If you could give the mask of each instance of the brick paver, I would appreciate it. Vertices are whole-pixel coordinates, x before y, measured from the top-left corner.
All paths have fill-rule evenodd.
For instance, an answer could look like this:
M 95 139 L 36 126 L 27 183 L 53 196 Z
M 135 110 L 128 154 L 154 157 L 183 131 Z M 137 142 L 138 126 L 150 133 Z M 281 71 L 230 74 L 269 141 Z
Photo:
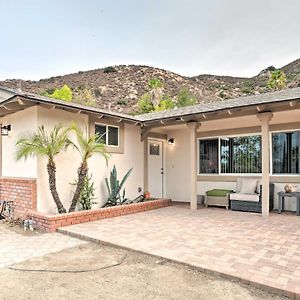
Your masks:
M 245 282 L 253 283 L 264 288 L 268 287 L 275 291 L 284 290 L 285 294 L 300 297 L 300 217 L 290 214 L 279 215 L 273 212 L 269 218 L 262 218 L 259 214 L 229 211 L 217 208 L 202 208 L 192 212 L 187 207 L 173 206 L 152 211 L 66 227 L 59 230 L 75 236 L 81 236 L 110 243 L 189 264 L 204 269 L 213 271 L 231 276 L 237 277 Z
M 57 233 L 40 234 L 29 236 L 22 235 L 6 228 L 6 226 L 0 223 L 0 268 L 6 267 L 6 266 L 21 262 L 31 258 L 42 256 L 47 254 L 60 251 L 64 249 L 76 246 L 85 243 L 84 241 L 64 235 Z

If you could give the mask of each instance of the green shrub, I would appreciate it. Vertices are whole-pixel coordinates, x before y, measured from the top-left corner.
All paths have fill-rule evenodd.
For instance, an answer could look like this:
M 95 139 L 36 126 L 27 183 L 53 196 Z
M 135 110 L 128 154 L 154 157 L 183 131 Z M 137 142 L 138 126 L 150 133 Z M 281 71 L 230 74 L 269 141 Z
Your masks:
M 220 97 L 224 99 L 226 96 L 224 92 L 222 90 L 219 94 L 219 98 Z
M 103 73 L 112 73 L 117 72 L 117 69 L 111 66 L 107 66 L 109 67 L 105 67 L 103 70 Z
M 94 183 L 92 180 L 92 175 L 90 176 L 86 176 L 84 181 L 84 185 L 81 191 L 79 199 L 79 203 L 81 207 L 82 210 L 89 210 L 91 209 L 93 204 L 97 204 L 98 203 L 94 201 L 95 199 L 95 190 Z
M 177 97 L 177 106 L 179 107 L 183 107 L 196 104 L 197 103 L 197 99 L 192 95 L 190 93 L 187 87 L 181 89 Z
M 64 100 L 70 102 L 72 101 L 73 95 L 72 90 L 66 85 L 63 86 L 63 87 L 59 89 L 55 89 L 55 90 L 51 95 L 50 93 L 49 97 L 57 99 Z
M 100 97 L 101 95 L 101 90 L 99 89 L 94 89 L 93 94 L 94 92 L 95 97 Z
M 151 101 L 149 93 L 147 93 L 140 97 L 140 99 L 138 101 L 138 105 L 139 113 L 148 113 L 154 111 L 154 107 L 152 102 Z
M 161 111 L 171 109 L 175 107 L 175 105 L 173 99 L 168 95 L 163 95 L 161 100 L 158 105 L 158 106 L 155 107 L 155 111 Z
M 119 99 L 115 102 L 119 105 L 126 106 L 128 104 L 128 100 L 126 99 Z
M 251 94 L 253 92 L 253 88 L 252 87 L 244 86 L 241 90 L 241 92 L 247 94 Z

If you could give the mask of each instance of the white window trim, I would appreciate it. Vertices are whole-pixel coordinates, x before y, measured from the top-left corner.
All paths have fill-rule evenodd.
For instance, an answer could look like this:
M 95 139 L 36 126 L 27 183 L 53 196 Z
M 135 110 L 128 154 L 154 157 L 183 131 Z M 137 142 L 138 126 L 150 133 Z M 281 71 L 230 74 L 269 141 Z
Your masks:
M 262 173 L 221 173 L 221 167 L 220 169 L 221 164 L 220 155 L 220 141 L 222 138 L 226 138 L 248 136 L 257 136 L 255 135 L 261 136 L 261 135 L 260 131 L 256 133 L 242 134 L 224 135 L 220 136 L 202 137 L 197 138 L 197 165 L 198 163 L 197 172 L 197 176 L 201 177 L 201 176 L 205 177 L 222 176 L 236 176 L 243 177 L 241 176 L 250 177 L 257 177 L 262 175 Z M 207 174 L 201 173 L 200 172 L 200 159 L 199 150 L 200 152 L 199 141 L 202 140 L 208 140 L 210 139 L 218 139 L 218 173 Z M 273 171 L 273 166 L 272 159 L 273 155 L 272 151 L 273 147 L 272 140 L 272 134 L 275 133 L 296 132 L 296 131 L 300 132 L 300 129 L 291 129 L 287 130 L 278 130 L 270 131 L 269 133 L 270 157 L 269 162 L 270 166 L 269 168 L 270 172 L 269 174 L 270 176 L 279 177 L 300 177 L 300 174 L 292 173 L 285 173 L 277 174 L 279 173 L 274 174 Z
M 221 139 L 225 138 L 242 137 L 257 136 L 261 136 L 260 132 L 257 133 L 241 134 L 224 135 L 220 136 L 202 137 L 197 138 L 197 150 L 198 148 L 197 154 L 198 152 L 197 159 L 198 166 L 197 171 L 197 176 L 206 176 L 224 176 L 236 176 L 243 177 L 241 176 L 250 177 L 256 177 L 261 176 L 261 173 L 221 173 L 221 163 L 220 154 L 221 156 L 220 149 L 220 143 Z M 210 139 L 218 139 L 218 173 L 210 173 L 208 174 L 200 173 L 200 159 L 199 150 L 200 152 L 199 141 L 202 140 L 208 140 Z M 270 162 L 271 164 L 271 160 L 270 158 Z M 270 149 L 272 148 L 271 146 Z
M 108 124 L 100 123 L 95 123 L 95 130 L 97 125 L 102 126 L 106 128 L 106 138 L 105 145 L 108 147 L 112 147 L 116 148 L 120 147 L 120 127 L 118 126 Z M 118 145 L 109 145 L 108 142 L 108 127 L 113 127 L 118 129 Z

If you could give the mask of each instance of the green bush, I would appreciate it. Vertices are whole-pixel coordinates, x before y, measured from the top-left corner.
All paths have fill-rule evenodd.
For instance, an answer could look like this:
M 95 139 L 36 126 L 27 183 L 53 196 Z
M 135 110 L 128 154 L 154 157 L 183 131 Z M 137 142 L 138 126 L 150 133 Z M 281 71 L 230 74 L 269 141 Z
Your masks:
M 163 95 L 161 100 L 158 105 L 158 106 L 155 107 L 155 111 L 161 111 L 171 109 L 175 107 L 175 105 L 173 99 L 168 95 Z
M 126 106 L 128 104 L 128 100 L 126 99 L 119 99 L 115 102 L 119 105 Z
M 107 66 L 109 67 L 105 67 L 103 70 L 103 73 L 112 73 L 117 72 L 117 69 L 111 66 Z
M 66 85 L 63 86 L 63 87 L 59 89 L 55 89 L 53 93 L 48 95 L 50 96 L 49 97 L 57 99 L 64 100 L 70 102 L 72 101 L 73 95 L 72 90 Z
M 139 113 L 148 113 L 154 111 L 154 107 L 150 97 L 149 93 L 147 93 L 140 97 L 140 99 L 138 101 L 138 107 Z
M 251 87 L 246 86 L 242 88 L 241 91 L 243 93 L 247 94 L 251 94 L 253 92 L 253 88 Z
M 197 99 L 192 95 L 190 93 L 188 89 L 189 88 L 182 88 L 179 93 L 177 97 L 177 107 L 183 107 L 196 104 L 197 103 Z
M 94 92 L 95 97 L 100 97 L 101 95 L 101 90 L 99 89 L 94 89 L 93 94 Z
M 92 175 L 90 176 L 86 176 L 85 178 L 84 185 L 82 189 L 80 194 L 79 203 L 81 207 L 82 210 L 89 210 L 91 209 L 93 204 L 97 204 L 98 203 L 94 201 L 95 199 L 95 190 L 94 183 L 92 180 Z

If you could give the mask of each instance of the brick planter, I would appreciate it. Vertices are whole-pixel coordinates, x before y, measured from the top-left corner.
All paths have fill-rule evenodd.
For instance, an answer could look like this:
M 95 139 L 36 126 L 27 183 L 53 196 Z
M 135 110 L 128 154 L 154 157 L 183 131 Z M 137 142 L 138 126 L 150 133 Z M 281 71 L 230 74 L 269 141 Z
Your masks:
M 170 199 L 159 199 L 140 203 L 119 206 L 102 208 L 100 209 L 75 212 L 57 215 L 50 215 L 34 211 L 28 212 L 28 218 L 31 218 L 34 222 L 35 226 L 39 229 L 44 230 L 50 232 L 56 231 L 56 229 L 62 227 L 86 222 L 93 221 L 125 215 L 131 214 L 154 209 L 169 206 L 171 201 Z
M 27 213 L 32 210 L 36 210 L 37 206 L 37 196 L 36 179 L 16 178 L 0 177 L 0 201 L 13 201 L 13 219 L 19 219 L 23 220 L 27 218 Z

